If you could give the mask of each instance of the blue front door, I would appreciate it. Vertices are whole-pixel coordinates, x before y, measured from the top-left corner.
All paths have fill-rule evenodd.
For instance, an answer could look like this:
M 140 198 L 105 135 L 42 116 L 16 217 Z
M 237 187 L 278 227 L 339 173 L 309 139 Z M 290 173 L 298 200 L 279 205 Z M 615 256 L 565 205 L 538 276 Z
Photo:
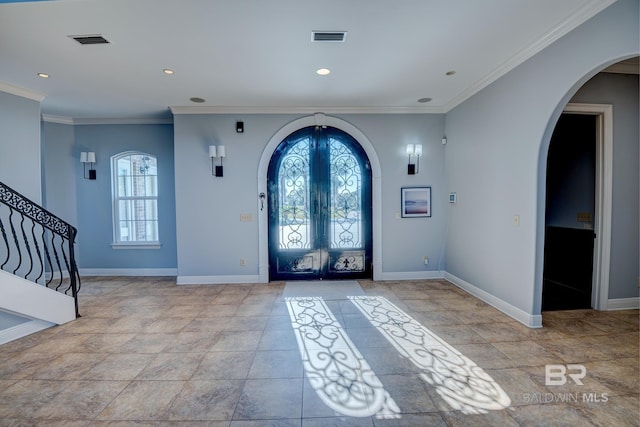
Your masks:
M 337 128 L 308 127 L 295 132 L 287 137 L 276 149 L 270 162 L 268 174 L 269 209 L 269 246 L 270 280 L 337 279 L 369 278 L 372 273 L 371 240 L 371 168 L 365 152 L 355 139 Z

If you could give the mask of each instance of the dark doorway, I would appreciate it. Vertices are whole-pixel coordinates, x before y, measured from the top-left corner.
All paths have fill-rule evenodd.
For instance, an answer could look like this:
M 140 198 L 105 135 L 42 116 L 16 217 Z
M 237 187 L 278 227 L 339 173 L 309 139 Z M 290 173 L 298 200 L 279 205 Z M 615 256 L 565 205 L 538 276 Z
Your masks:
M 595 199 L 597 126 L 597 115 L 564 113 L 560 118 L 552 136 L 547 160 L 546 209 L 546 216 L 542 305 L 542 311 L 592 308 L 592 288 L 593 280 Z
M 269 215 L 269 275 L 271 280 L 346 279 L 370 278 L 372 274 L 371 169 L 366 153 L 355 139 L 337 128 L 317 126 L 305 128 L 291 134 L 277 147 L 270 161 L 268 173 Z

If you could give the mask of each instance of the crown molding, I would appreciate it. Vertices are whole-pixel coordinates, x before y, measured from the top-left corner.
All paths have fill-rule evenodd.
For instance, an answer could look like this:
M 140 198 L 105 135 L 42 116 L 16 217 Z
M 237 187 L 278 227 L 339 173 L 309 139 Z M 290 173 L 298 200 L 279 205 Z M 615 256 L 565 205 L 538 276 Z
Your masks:
M 46 114 L 42 114 L 42 121 L 46 122 L 70 125 L 102 125 L 109 124 L 107 125 L 120 124 L 173 124 L 173 118 L 76 118 Z
M 147 125 L 156 124 L 173 124 L 173 117 L 167 118 L 77 118 L 73 119 L 74 125 L 92 125 L 111 124 L 109 125 L 118 124 L 149 124 Z
M 0 91 L 32 100 L 39 102 L 42 102 L 46 95 L 46 94 L 39 92 L 16 86 L 0 81 Z
M 263 107 L 239 106 L 172 106 L 170 109 L 174 115 L 220 114 L 314 114 L 320 112 L 328 114 L 436 114 L 446 112 L 441 106 L 428 107 L 294 107 L 279 107 L 275 106 Z
M 73 125 L 74 123 L 73 118 L 69 117 L 59 116 L 46 114 L 42 114 L 41 119 L 43 122 L 54 123 L 69 125 Z
M 618 0 L 608 0 L 603 2 L 592 0 L 588 5 L 570 14 L 562 21 L 557 25 L 549 30 L 529 46 L 521 50 L 494 69 L 473 85 L 452 99 L 444 108 L 445 112 L 448 112 L 512 70 L 582 24 L 584 23 L 617 1 Z

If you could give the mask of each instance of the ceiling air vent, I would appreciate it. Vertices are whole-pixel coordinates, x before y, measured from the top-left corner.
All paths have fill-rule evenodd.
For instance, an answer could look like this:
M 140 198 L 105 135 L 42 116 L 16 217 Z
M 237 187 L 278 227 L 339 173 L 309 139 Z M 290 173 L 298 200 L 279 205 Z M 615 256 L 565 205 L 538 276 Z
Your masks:
M 75 40 L 79 43 L 83 45 L 103 44 L 107 44 L 111 43 L 101 35 L 72 35 L 71 38 Z
M 312 31 L 312 42 L 344 42 L 346 38 L 346 31 Z

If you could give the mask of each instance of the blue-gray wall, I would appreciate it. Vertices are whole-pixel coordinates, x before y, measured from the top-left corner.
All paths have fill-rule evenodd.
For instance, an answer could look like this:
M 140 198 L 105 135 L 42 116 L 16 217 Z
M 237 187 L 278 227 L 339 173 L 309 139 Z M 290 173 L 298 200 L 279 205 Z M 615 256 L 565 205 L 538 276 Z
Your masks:
M 259 272 L 258 209 L 258 179 L 258 166 L 265 147 L 277 131 L 300 116 L 286 115 L 179 115 L 174 116 L 178 253 L 178 275 L 182 277 L 225 276 L 250 280 L 256 279 Z M 395 272 L 401 276 L 407 273 L 424 274 L 444 267 L 443 253 L 445 222 L 447 207 L 444 180 L 444 148 L 441 143 L 444 129 L 444 114 L 393 115 L 352 114 L 337 116 L 362 132 L 373 146 L 381 166 L 382 271 L 386 273 Z M 432 185 L 432 218 L 396 219 L 396 213 L 400 213 L 400 188 L 414 185 Z M 405 150 L 406 143 L 423 143 L 424 154 L 420 164 L 420 174 L 408 176 Z M 216 178 L 211 175 L 211 161 L 208 156 L 208 145 L 226 145 L 227 156 L 224 160 L 224 177 Z M 245 133 L 235 133 L 235 122 L 241 118 L 245 124 Z M 240 214 L 252 214 L 253 222 L 239 222 Z M 432 262 L 425 267 L 423 256 L 428 256 Z M 246 259 L 246 266 L 240 266 L 240 259 Z
M 541 304 L 544 233 L 544 189 L 546 177 L 546 155 L 553 127 L 566 103 L 587 80 L 608 65 L 639 54 L 638 27 L 638 1 L 620 0 L 524 63 L 447 114 L 446 127 L 447 137 L 446 170 L 448 190 L 458 192 L 458 202 L 451 211 L 446 248 L 447 271 L 456 277 L 503 301 L 530 316 L 533 323 L 538 322 Z M 637 289 L 626 288 L 624 295 L 637 298 Z M 520 216 L 520 226 L 514 226 L 515 215 Z M 622 295 L 617 290 L 612 295 Z
M 43 121 L 42 127 L 42 203 L 45 208 L 72 225 L 77 226 L 77 207 L 76 196 L 77 178 L 76 171 L 79 160 L 74 151 L 75 135 L 75 128 L 71 125 Z
M 80 269 L 90 270 L 113 269 L 116 274 L 118 269 L 176 269 L 175 206 L 173 155 L 173 125 L 152 124 L 148 125 L 112 125 L 85 125 L 75 126 L 75 143 L 71 154 L 74 165 L 72 169 L 76 179 L 77 191 L 76 195 L 78 230 L 78 264 Z M 111 191 L 111 156 L 121 152 L 135 150 L 155 155 L 158 160 L 158 184 L 159 188 L 158 205 L 160 249 L 113 249 L 113 223 Z M 93 151 L 96 155 L 96 180 L 83 179 L 82 165 L 79 161 L 81 151 Z
M 40 102 L 0 91 L 0 181 L 37 203 L 41 202 L 40 107 Z

